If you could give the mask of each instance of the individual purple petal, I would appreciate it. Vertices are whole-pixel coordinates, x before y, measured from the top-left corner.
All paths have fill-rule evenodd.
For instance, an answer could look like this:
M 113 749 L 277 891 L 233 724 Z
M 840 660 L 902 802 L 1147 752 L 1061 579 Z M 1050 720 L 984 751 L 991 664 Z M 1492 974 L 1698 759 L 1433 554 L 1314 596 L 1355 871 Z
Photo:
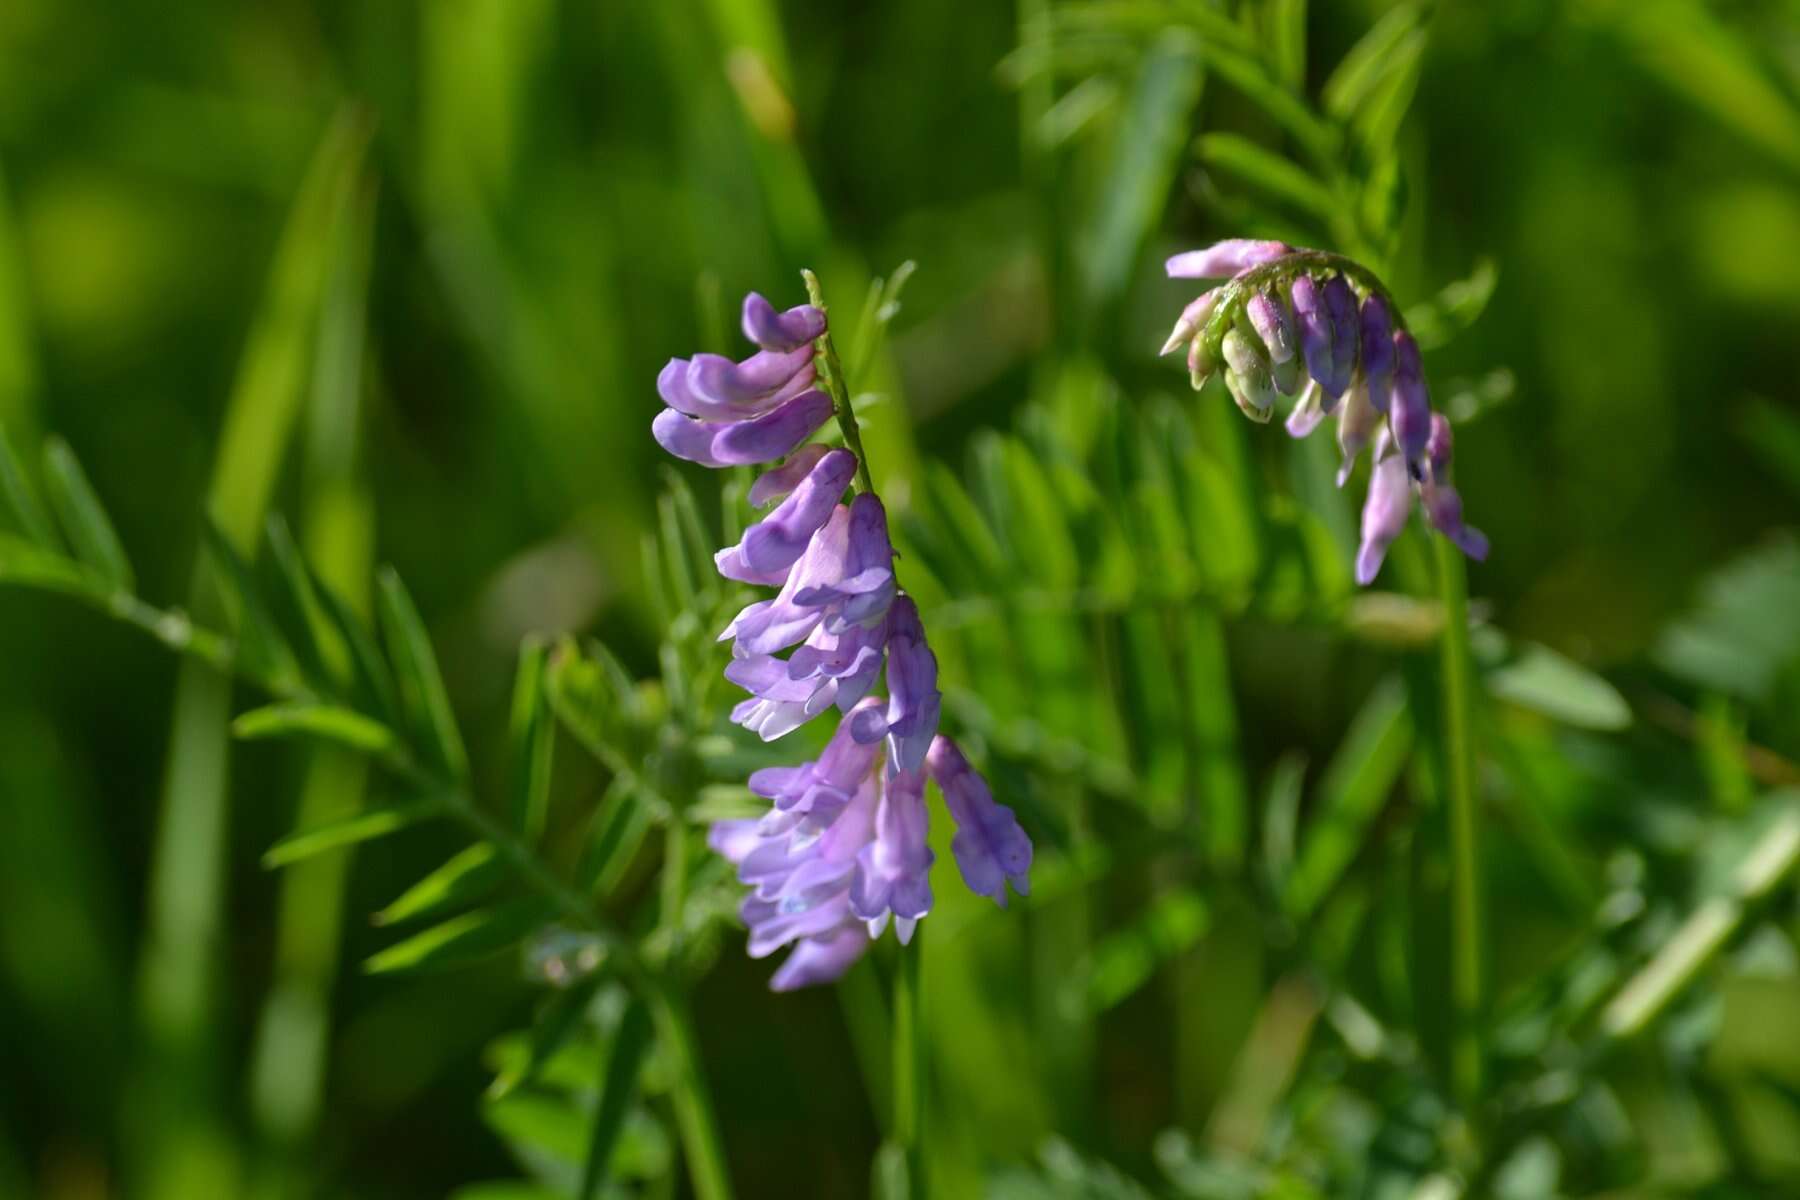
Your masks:
M 760 821 L 753 819 L 735 819 L 715 822 L 708 831 L 708 845 L 716 853 L 734 864 L 739 863 L 763 841 L 759 828 Z
M 1285 427 L 1292 438 L 1300 439 L 1310 435 L 1324 419 L 1326 415 L 1321 403 L 1321 391 L 1317 382 L 1309 380 L 1297 404 L 1285 422 Z
M 816 372 L 809 363 L 776 388 L 743 401 L 724 401 L 699 394 L 689 383 L 695 364 L 682 358 L 672 358 L 659 373 L 657 384 L 659 395 L 671 408 L 697 419 L 726 423 L 747 420 L 764 414 L 811 388 Z M 716 356 L 699 356 L 714 359 L 729 365 L 729 361 Z
M 1357 303 L 1351 288 L 1343 276 L 1333 274 L 1322 287 L 1322 298 L 1329 330 L 1333 371 L 1328 391 L 1335 397 L 1340 396 L 1349 388 L 1356 369 L 1360 338 L 1360 322 Z
M 748 786 L 752 792 L 772 801 L 777 811 L 817 815 L 828 820 L 847 804 L 861 783 L 869 777 L 879 754 L 879 747 L 858 743 L 852 735 L 848 719 L 841 722 L 818 759 L 800 766 L 763 768 L 750 775 Z M 864 701 L 866 707 L 877 707 L 877 700 Z
M 850 721 L 856 741 L 868 743 L 887 737 L 889 770 L 914 772 L 923 762 L 940 718 L 941 694 L 937 687 L 937 661 L 926 641 L 916 606 L 910 597 L 901 595 L 892 602 L 887 621 L 887 681 L 889 700 L 885 714 L 866 708 L 858 711 Z
M 1297 337 L 1291 316 L 1285 304 L 1265 292 L 1257 292 L 1246 303 L 1245 312 L 1266 348 L 1271 363 L 1286 363 L 1294 357 L 1297 347 Z
M 895 593 L 892 550 L 883 503 L 871 492 L 861 492 L 853 498 L 850 507 L 843 566 L 839 577 L 811 580 L 793 594 L 796 603 L 828 610 L 824 618 L 828 630 L 838 631 L 850 624 L 869 624 L 884 617 Z
M 1396 332 L 1393 337 L 1395 360 L 1389 415 L 1389 419 L 1395 440 L 1408 466 L 1416 471 L 1420 466 L 1431 430 L 1431 411 L 1417 342 L 1406 332 Z
M 1332 390 L 1335 377 L 1331 328 L 1319 288 L 1310 276 L 1300 275 L 1294 279 L 1290 291 L 1295 321 L 1299 333 L 1301 349 L 1308 373 L 1335 400 L 1343 393 Z
M 1377 293 L 1372 292 L 1363 302 L 1359 315 L 1359 340 L 1362 369 L 1370 401 L 1379 412 L 1386 413 L 1388 409 L 1394 360 L 1392 320 L 1386 301 Z
M 674 456 L 709 467 L 750 465 L 771 461 L 789 453 L 818 430 L 831 415 L 833 401 L 824 392 L 810 391 L 798 396 L 765 415 L 732 424 L 693 420 L 672 409 L 666 409 L 653 420 L 652 433 L 662 447 Z
M 1350 477 L 1358 457 L 1380 425 L 1380 414 L 1373 405 L 1366 384 L 1358 381 L 1348 392 L 1339 415 L 1338 439 L 1341 455 L 1341 463 L 1337 476 L 1337 487 L 1343 487 Z
M 738 657 L 774 653 L 804 640 L 822 620 L 825 612 L 818 604 L 799 602 L 796 594 L 833 583 L 843 577 L 849 545 L 850 509 L 840 504 L 827 521 L 813 537 L 775 598 L 746 606 L 719 636 L 719 640 L 735 640 Z
M 790 567 L 800 558 L 812 536 L 827 521 L 855 472 L 857 459 L 848 450 L 836 449 L 825 455 L 792 493 L 767 517 L 747 530 L 737 545 L 715 553 L 716 568 L 723 577 L 747 583 L 778 586 L 785 581 Z
M 777 311 L 770 302 L 758 293 L 752 292 L 745 297 L 742 309 L 741 325 L 745 336 L 765 351 L 790 351 L 821 336 L 826 328 L 825 312 L 809 304 L 797 306 L 784 311 Z
M 834 701 L 840 710 L 847 713 L 867 694 L 881 670 L 888 626 L 885 621 L 871 626 L 849 624 L 834 633 L 821 624 L 787 660 L 786 669 L 791 679 L 813 681 L 822 686 L 826 680 L 836 685 Z
M 749 490 L 747 498 L 752 507 L 762 508 L 790 493 L 832 448 L 821 443 L 809 443 L 798 450 L 780 465 L 765 472 L 756 479 Z
M 1176 255 L 1166 261 L 1167 276 L 1174 278 L 1219 278 L 1233 276 L 1245 270 L 1293 252 L 1291 247 L 1279 241 L 1262 241 L 1250 239 L 1229 239 L 1205 248 Z
M 686 381 L 688 391 L 699 400 L 741 410 L 769 400 L 804 373 L 813 370 L 813 355 L 809 345 L 785 352 L 761 351 L 739 363 L 718 354 L 696 354 L 690 362 Z
M 1440 483 L 1447 483 L 1453 452 L 1453 433 L 1448 419 L 1441 413 L 1433 412 L 1431 416 L 1430 432 L 1426 442 L 1425 453 L 1430 479 Z
M 1403 459 L 1397 455 L 1391 454 L 1379 459 L 1375 464 L 1361 517 L 1361 541 L 1356 561 L 1355 577 L 1359 585 L 1367 586 L 1376 576 L 1389 546 L 1404 530 L 1411 503 L 1411 489 Z
M 1029 895 L 1029 870 L 1033 856 L 1033 845 L 1017 821 L 1011 809 L 996 803 L 984 779 L 973 769 L 954 742 L 941 735 L 933 740 L 926 759 L 926 770 L 942 790 L 948 808 L 959 829 L 952 842 L 952 850 L 966 885 L 975 893 L 992 898 L 1004 908 L 1008 882 L 1020 896 Z
M 859 923 L 847 923 L 832 931 L 799 941 L 770 979 L 771 991 L 782 992 L 837 981 L 863 956 L 871 943 L 864 926 Z
M 896 933 L 902 943 L 909 941 L 915 922 L 929 912 L 933 901 L 928 875 L 934 856 L 928 845 L 928 816 L 924 801 L 924 774 L 916 769 L 888 774 L 875 818 L 874 839 L 859 851 L 849 891 L 849 908 L 856 917 L 868 923 L 871 937 L 880 935 L 890 914 L 896 919 Z
M 1170 336 L 1158 353 L 1166 355 L 1194 336 L 1210 317 L 1219 297 L 1219 288 L 1203 293 L 1184 308 Z
M 1488 539 L 1480 530 L 1463 523 L 1462 502 L 1455 488 L 1446 483 L 1427 482 L 1420 489 L 1422 505 L 1429 524 L 1459 547 L 1469 557 L 1477 561 L 1485 561 L 1489 551 Z

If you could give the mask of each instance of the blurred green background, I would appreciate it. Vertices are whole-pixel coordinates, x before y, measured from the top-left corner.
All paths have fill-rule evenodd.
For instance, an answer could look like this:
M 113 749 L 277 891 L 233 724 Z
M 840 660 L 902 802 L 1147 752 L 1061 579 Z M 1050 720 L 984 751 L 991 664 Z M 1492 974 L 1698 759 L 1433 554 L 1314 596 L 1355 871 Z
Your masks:
M 513 661 L 525 633 L 597 632 L 638 676 L 655 674 L 665 625 L 639 554 L 666 474 L 649 432 L 656 371 L 670 355 L 740 349 L 731 314 L 747 289 L 797 304 L 801 266 L 818 269 L 846 335 L 872 275 L 918 263 L 867 379 L 866 440 L 944 663 L 951 724 L 970 733 L 1040 845 L 1040 902 L 1004 916 L 977 911 L 939 851 L 940 910 L 926 926 L 934 1146 L 946 1195 L 1419 1195 L 1449 1174 L 1510 1195 L 1800 1195 L 1800 985 L 1792 882 L 1758 890 L 1653 1032 L 1601 1053 L 1593 1016 L 1791 811 L 1800 713 L 1800 5 L 1788 0 L 1108 5 L 1119 25 L 1052 29 L 1048 0 L 828 4 L 815 0 L 420 0 L 416 3 L 7 0 L 0 7 L 0 422 L 29 461 L 49 432 L 67 439 L 116 525 L 144 598 L 205 616 L 219 605 L 193 589 L 208 509 L 242 545 L 282 511 L 319 574 L 364 608 L 378 560 L 406 579 L 429 628 L 481 782 L 501 779 Z M 546 1175 L 530 1130 L 483 1107 L 495 1038 L 542 1003 L 510 953 L 448 975 L 364 976 L 355 965 L 394 939 L 365 919 L 460 845 L 438 831 L 369 845 L 302 876 L 264 871 L 261 854 L 299 822 L 365 787 L 358 760 L 281 744 L 225 744 L 225 716 L 257 701 L 125 625 L 41 591 L 3 590 L 0 617 L 0 1195 L 442 1195 L 473 1182 Z M 1459 419 L 1459 489 L 1495 553 L 1468 573 L 1476 613 L 1491 998 L 1489 1162 L 1442 1122 L 1442 820 L 1431 763 L 1432 619 L 1422 539 L 1363 601 L 1315 564 L 1343 558 L 1356 510 L 1319 481 L 1331 452 L 1243 426 L 1216 388 L 1195 399 L 1154 351 L 1189 293 L 1159 277 L 1163 255 L 1223 237 L 1267 231 L 1368 257 L 1409 304 L 1469 279 L 1428 362 L 1437 401 Z M 882 1127 L 852 1053 L 855 997 L 773 996 L 731 932 L 691 999 L 729 1161 L 743 1196 L 864 1195 Z M 958 565 L 1047 555 L 1015 457 L 1035 458 L 1068 512 L 1130 496 L 1128 524 L 1192 476 L 1139 447 L 1108 478 L 1101 426 L 1124 422 L 1121 444 L 1203 448 L 1257 527 L 1330 547 L 1294 575 L 1274 549 L 1216 587 L 1207 572 L 1243 540 L 1190 506 L 1194 594 L 1149 596 L 1166 564 L 1113 562 L 1078 538 L 1036 593 L 997 599 Z M 1391 123 L 1320 167 L 1290 126 L 1203 49 L 1216 15 L 1237 19 L 1279 90 L 1341 125 Z M 654 1085 L 623 1194 L 684 1194 Z M 1372 27 L 1375 111 L 1332 112 L 1336 66 Z M 591 810 L 606 773 L 558 780 L 557 812 Z M 1513 1138 L 1536 1087 L 1566 1086 L 1574 1100 Z M 1296 913 L 1294 890 L 1361 898 L 1339 918 Z M 1233 154 L 1245 142 L 1302 164 L 1299 182 Z M 1380 1022 L 1390 1050 L 1359 1057 L 1357 1034 Z M 1219 835 L 1218 795 L 1234 796 L 1240 833 Z M 1323 836 L 1304 886 L 1289 870 Z M 958 513 L 959 477 L 986 518 Z M 717 481 L 689 474 L 710 514 Z

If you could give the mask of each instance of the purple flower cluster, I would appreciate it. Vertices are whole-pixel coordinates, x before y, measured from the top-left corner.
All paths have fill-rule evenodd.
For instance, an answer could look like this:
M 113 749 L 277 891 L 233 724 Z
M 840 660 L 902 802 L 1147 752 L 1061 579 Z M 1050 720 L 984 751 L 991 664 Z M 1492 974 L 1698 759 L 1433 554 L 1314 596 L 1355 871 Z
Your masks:
M 1340 258 L 1271 241 L 1235 239 L 1171 257 L 1165 266 L 1171 278 L 1227 278 L 1185 308 L 1161 353 L 1188 343 L 1189 376 L 1196 390 L 1222 365 L 1227 389 L 1243 413 L 1262 423 L 1273 417 L 1277 396 L 1298 396 L 1285 424 L 1292 437 L 1305 437 L 1335 411 L 1342 460 L 1337 484 L 1347 483 L 1361 451 L 1373 441 L 1373 472 L 1362 515 L 1362 539 L 1355 565 L 1358 584 L 1373 582 L 1389 545 L 1404 529 L 1416 492 L 1428 524 L 1478 561 L 1489 553 L 1486 536 L 1463 522 L 1461 499 L 1450 482 L 1451 436 L 1447 420 L 1431 409 L 1418 346 L 1386 296 L 1365 272 Z
M 1009 808 L 998 804 L 957 746 L 939 733 L 937 666 L 912 599 L 898 588 L 884 505 L 871 490 L 843 501 L 859 467 L 853 451 L 807 443 L 838 410 L 830 392 L 818 389 L 813 342 L 826 336 L 826 313 L 810 304 L 780 312 L 754 292 L 745 299 L 741 327 L 760 351 L 740 363 L 714 354 L 671 360 L 657 378 L 665 408 L 652 423 L 656 440 L 675 456 L 713 467 L 783 462 L 760 475 L 748 493 L 752 504 L 775 509 L 715 558 L 721 576 L 779 591 L 742 609 L 719 637 L 734 648 L 725 676 L 749 693 L 730 718 L 770 742 L 834 707 L 843 715 L 822 754 L 812 762 L 754 772 L 748 786 L 772 805 L 762 818 L 717 822 L 708 840 L 753 890 L 741 906 L 753 958 L 794 946 L 770 984 L 779 991 L 835 980 L 892 921 L 903 944 L 932 906 L 926 779 L 936 780 L 957 825 L 952 850 L 968 887 L 1005 905 L 1007 885 L 1025 895 L 1033 846 Z M 885 676 L 885 699 L 871 693 Z

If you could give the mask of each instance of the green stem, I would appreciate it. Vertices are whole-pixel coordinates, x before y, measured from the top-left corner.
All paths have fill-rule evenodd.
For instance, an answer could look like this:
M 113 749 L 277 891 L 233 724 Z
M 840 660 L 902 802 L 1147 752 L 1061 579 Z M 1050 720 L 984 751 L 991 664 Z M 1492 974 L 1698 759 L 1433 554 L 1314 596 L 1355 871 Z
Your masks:
M 893 1007 L 893 1137 L 904 1153 L 907 1165 L 907 1181 L 909 1200 L 924 1200 L 928 1193 L 923 1147 L 924 1093 L 926 1074 L 926 1043 L 923 1025 L 921 973 L 922 945 L 916 931 L 912 946 L 900 946 Z
M 731 1200 L 732 1189 L 716 1121 L 702 1069 L 691 1017 L 681 993 L 665 981 L 657 981 L 645 993 L 672 1078 L 672 1101 L 694 1192 L 698 1200 Z
M 861 441 L 859 429 L 850 403 L 845 376 L 828 323 L 826 330 L 817 341 L 821 373 L 827 390 L 834 403 L 834 412 L 846 446 L 856 457 L 858 465 L 857 489 L 866 492 L 874 492 L 867 456 Z M 810 270 L 803 270 L 802 274 L 811 304 L 822 312 L 828 312 L 817 276 Z
M 1465 570 L 1460 550 L 1446 538 L 1433 537 L 1445 623 L 1441 652 L 1444 758 L 1446 763 L 1452 898 L 1452 999 L 1455 1020 L 1451 1064 L 1453 1090 L 1466 1115 L 1471 1114 L 1482 1087 L 1482 1061 L 1479 1025 L 1483 993 L 1483 952 L 1481 918 L 1481 892 L 1471 712 L 1471 664 Z

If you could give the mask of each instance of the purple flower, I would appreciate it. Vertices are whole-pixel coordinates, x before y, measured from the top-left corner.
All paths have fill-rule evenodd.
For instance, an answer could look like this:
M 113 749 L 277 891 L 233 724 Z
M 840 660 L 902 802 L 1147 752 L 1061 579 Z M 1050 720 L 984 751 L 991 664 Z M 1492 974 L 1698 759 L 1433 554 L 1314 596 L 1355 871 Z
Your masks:
M 1348 283 L 1342 275 L 1333 275 L 1324 284 L 1322 296 L 1329 332 L 1333 367 L 1331 378 L 1324 389 L 1335 397 L 1341 397 L 1351 384 L 1356 367 L 1360 338 L 1360 322 L 1357 301 Z
M 815 372 L 812 349 L 809 345 L 785 352 L 761 351 L 740 363 L 720 355 L 703 353 L 694 355 L 687 370 L 686 387 L 689 395 L 702 403 L 726 410 L 753 414 L 811 386 Z
M 869 947 L 870 939 L 863 924 L 851 922 L 843 924 L 823 934 L 801 940 L 770 979 L 770 990 L 784 992 L 835 981 L 848 971 Z
M 1319 288 L 1311 276 L 1301 275 L 1293 281 L 1290 291 L 1302 352 L 1308 373 L 1335 402 L 1342 392 L 1332 389 L 1336 374 L 1333 356 L 1333 332 Z
M 909 772 L 918 770 L 936 733 L 942 696 L 937 687 L 937 660 L 927 644 L 915 605 L 909 596 L 901 596 L 892 602 L 887 619 L 887 684 L 890 697 L 885 714 L 871 708 L 860 709 L 851 719 L 852 733 L 858 742 L 873 743 L 887 737 L 889 770 Z
M 673 409 L 666 409 L 654 419 L 652 431 L 659 444 L 674 456 L 710 467 L 760 464 L 785 456 L 816 432 L 832 414 L 834 404 L 826 393 L 808 390 L 762 416 L 728 423 L 692 419 Z
M 1322 391 L 1316 381 L 1309 380 L 1298 402 L 1284 424 L 1291 437 L 1298 439 L 1307 437 L 1323 420 L 1326 414 L 1321 402 Z
M 771 801 L 776 812 L 809 815 L 828 821 L 847 805 L 858 786 L 870 773 L 879 755 L 877 747 L 860 743 L 851 736 L 849 721 L 841 723 L 818 759 L 798 766 L 764 768 L 753 773 L 747 782 L 751 791 Z M 866 703 L 872 707 L 878 702 L 871 700 Z
M 832 449 L 824 444 L 814 443 L 802 447 L 791 455 L 783 464 L 765 472 L 756 479 L 749 490 L 747 500 L 754 507 L 761 508 L 790 493 Z
M 1402 331 L 1393 334 L 1394 368 L 1389 417 L 1395 441 L 1409 468 L 1418 471 L 1431 430 L 1431 412 L 1418 345 L 1411 335 Z
M 1219 242 L 1209 247 L 1176 255 L 1166 261 L 1166 271 L 1170 278 L 1205 278 L 1228 277 L 1293 252 L 1292 248 L 1280 241 L 1261 241 L 1249 239 L 1232 239 Z
M 1338 439 L 1341 455 L 1341 463 L 1337 476 L 1337 487 L 1343 487 L 1350 477 L 1361 452 L 1380 425 L 1381 415 L 1374 406 L 1366 382 L 1353 385 L 1347 396 L 1338 417 Z
M 1394 360 L 1392 320 L 1385 299 L 1372 292 L 1364 301 L 1360 311 L 1359 334 L 1362 370 L 1370 401 L 1380 413 L 1388 411 Z
M 896 935 L 903 945 L 909 941 L 918 920 L 929 913 L 933 900 L 928 875 L 934 856 L 927 843 L 928 815 L 924 799 L 925 776 L 921 770 L 888 771 L 874 822 L 874 839 L 859 851 L 849 893 L 849 911 L 867 923 L 871 938 L 881 935 L 891 914 L 895 920 Z
M 1005 907 L 1008 882 L 1021 897 L 1029 894 L 1029 872 L 1034 846 L 1017 821 L 1011 809 L 996 803 L 984 779 L 973 769 L 954 742 L 941 735 L 933 740 L 925 762 L 927 770 L 944 794 L 946 804 L 959 829 L 952 841 L 952 850 L 966 885 L 975 893 L 993 898 L 1001 907 Z
M 1429 525 L 1452 541 L 1469 557 L 1477 561 L 1485 561 L 1489 551 L 1489 544 L 1485 535 L 1478 529 L 1464 524 L 1462 517 L 1462 502 L 1455 488 L 1448 484 L 1428 481 L 1420 486 L 1421 503 Z
M 1361 540 L 1356 561 L 1356 580 L 1365 587 L 1373 581 L 1391 544 L 1404 530 L 1411 504 L 1411 489 L 1403 460 L 1397 455 L 1390 454 L 1377 459 L 1361 516 Z
M 1281 243 L 1233 240 L 1168 260 L 1169 274 L 1180 277 L 1235 276 L 1232 282 L 1201 295 L 1183 313 L 1163 353 L 1187 340 L 1189 378 L 1196 391 L 1223 365 L 1227 388 L 1240 409 L 1259 423 L 1271 419 L 1275 394 L 1301 394 L 1284 425 L 1291 437 L 1306 438 L 1334 411 L 1338 412 L 1337 437 L 1342 457 L 1336 483 L 1348 483 L 1361 451 L 1375 441 L 1375 465 L 1364 507 L 1356 576 L 1363 585 L 1374 579 L 1388 546 L 1404 526 L 1416 490 L 1430 527 L 1479 561 L 1489 552 L 1486 536 L 1463 522 L 1461 498 L 1450 481 L 1451 431 L 1443 416 L 1432 411 L 1419 348 L 1379 284 L 1353 265 L 1320 252 L 1296 250 Z M 1273 286 L 1286 286 L 1292 312 L 1278 291 L 1251 290 L 1244 275 L 1252 266 L 1282 259 L 1269 273 Z M 1227 324 L 1222 339 L 1203 336 L 1208 324 Z M 1301 388 L 1301 364 L 1309 381 Z
M 799 559 L 813 535 L 827 521 L 854 475 L 857 460 L 848 450 L 837 449 L 825 454 L 792 492 L 767 518 L 747 529 L 738 545 L 716 552 L 715 563 L 721 576 L 746 583 L 778 586 L 785 582 L 790 567 Z
M 836 577 L 815 579 L 793 593 L 796 604 L 824 609 L 823 619 L 828 630 L 839 631 L 851 624 L 869 625 L 883 618 L 897 591 L 893 567 L 893 553 L 888 534 L 885 509 L 876 495 L 867 492 L 857 495 L 850 505 L 842 570 Z
M 826 328 L 826 316 L 821 310 L 809 304 L 778 312 L 771 303 L 758 293 L 752 292 L 745 297 L 742 309 L 741 326 L 746 338 L 767 351 L 788 351 L 809 343 L 823 334 Z
M 835 635 L 819 625 L 786 661 L 766 653 L 733 659 L 725 671 L 726 678 L 753 693 L 754 699 L 735 705 L 730 718 L 768 742 L 784 735 L 834 705 L 845 712 L 866 695 L 880 670 L 887 626 L 881 624 L 872 629 L 852 624 Z

